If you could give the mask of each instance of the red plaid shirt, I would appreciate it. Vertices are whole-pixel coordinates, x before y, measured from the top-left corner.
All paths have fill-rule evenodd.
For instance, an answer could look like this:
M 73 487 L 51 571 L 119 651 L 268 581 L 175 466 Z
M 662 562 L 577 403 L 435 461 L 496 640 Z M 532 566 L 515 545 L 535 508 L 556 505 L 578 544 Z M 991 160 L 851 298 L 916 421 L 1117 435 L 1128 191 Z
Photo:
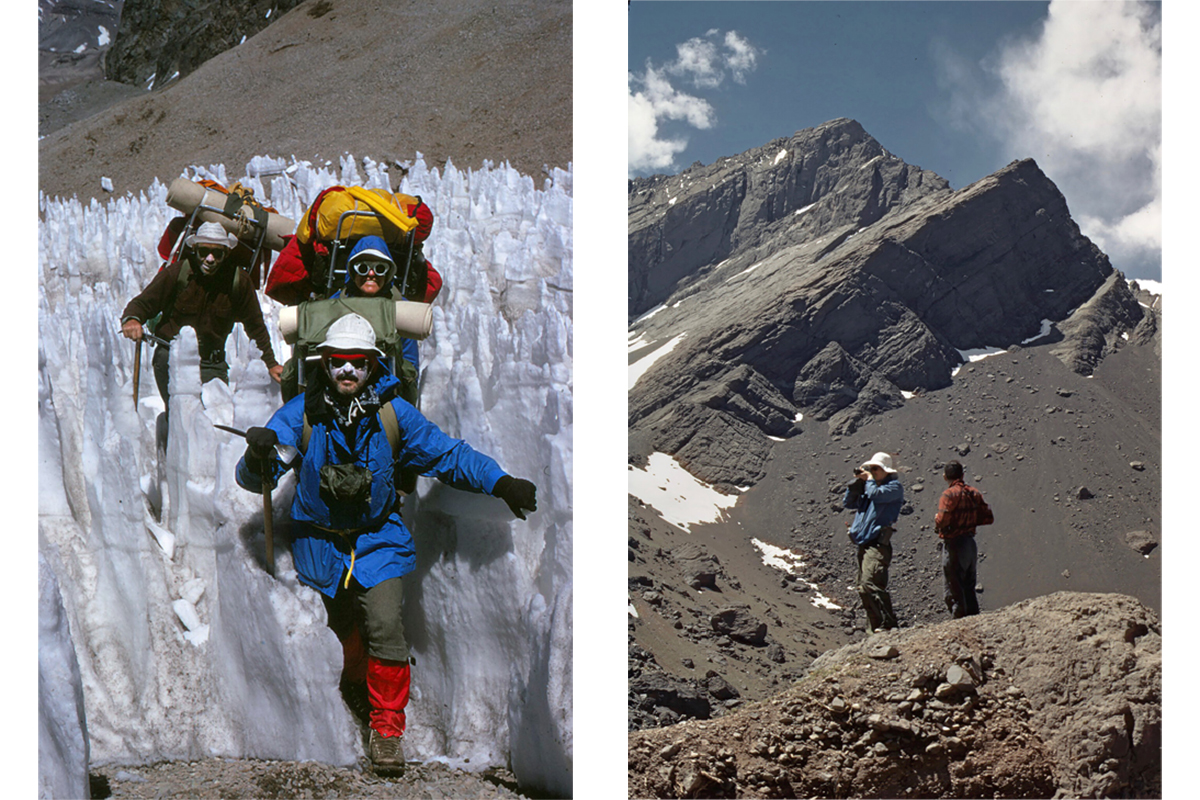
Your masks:
M 943 493 L 939 501 L 939 507 L 935 519 L 935 528 L 942 539 L 955 538 L 966 535 L 973 535 L 977 525 L 992 523 L 992 515 L 990 510 L 979 491 L 960 480 L 954 480 Z

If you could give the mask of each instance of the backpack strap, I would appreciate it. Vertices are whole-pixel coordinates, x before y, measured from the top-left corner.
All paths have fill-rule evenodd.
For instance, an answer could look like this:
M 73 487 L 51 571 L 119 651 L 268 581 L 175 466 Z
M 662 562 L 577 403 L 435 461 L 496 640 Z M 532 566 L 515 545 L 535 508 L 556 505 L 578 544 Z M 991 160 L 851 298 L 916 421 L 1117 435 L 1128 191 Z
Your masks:
M 399 443 L 400 435 L 397 417 L 395 410 L 391 402 L 386 402 L 379 412 L 380 421 L 391 446 L 393 460 L 397 457 L 399 449 Z
M 182 258 L 178 262 L 180 266 L 180 270 L 174 285 L 161 311 L 152 319 L 147 321 L 147 326 L 152 334 L 157 332 L 158 326 L 171 317 L 178 297 L 182 290 L 191 281 L 191 272 L 189 260 Z
M 397 457 L 399 449 L 400 435 L 397 416 L 391 402 L 386 402 L 378 413 L 383 428 L 391 447 L 393 459 Z M 303 416 L 303 425 L 299 447 L 300 453 L 305 454 L 312 431 L 312 427 L 305 412 Z

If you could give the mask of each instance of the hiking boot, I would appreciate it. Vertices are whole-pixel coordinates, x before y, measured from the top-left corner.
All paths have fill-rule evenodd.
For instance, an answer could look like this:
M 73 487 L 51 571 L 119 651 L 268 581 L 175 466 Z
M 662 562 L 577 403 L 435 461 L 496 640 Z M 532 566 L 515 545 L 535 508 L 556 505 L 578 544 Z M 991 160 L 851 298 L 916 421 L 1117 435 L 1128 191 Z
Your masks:
M 369 736 L 368 754 L 373 767 L 377 773 L 386 774 L 399 774 L 404 771 L 405 765 L 402 744 L 403 736 L 384 736 L 372 729 Z

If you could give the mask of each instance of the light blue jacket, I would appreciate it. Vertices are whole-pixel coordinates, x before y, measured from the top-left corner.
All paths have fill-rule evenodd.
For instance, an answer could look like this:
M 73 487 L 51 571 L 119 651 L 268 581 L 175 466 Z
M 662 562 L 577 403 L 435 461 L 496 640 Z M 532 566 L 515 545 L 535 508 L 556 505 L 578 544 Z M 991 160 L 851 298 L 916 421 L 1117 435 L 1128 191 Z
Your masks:
M 457 489 L 490 494 L 504 472 L 495 460 L 471 448 L 466 442 L 448 436 L 402 398 L 391 399 L 401 433 L 396 461 L 378 414 L 363 417 L 354 422 L 350 437 L 321 407 L 319 391 L 296 396 L 277 411 L 265 425 L 276 432 L 280 444 L 300 448 L 306 400 L 310 405 L 311 434 L 304 453 L 290 467 L 297 473 L 297 488 L 291 511 L 296 533 L 292 551 L 300 581 L 331 597 L 335 595 L 345 569 L 366 589 L 390 578 L 405 576 L 416 567 L 414 539 L 395 508 L 394 470 L 402 468 L 435 478 Z M 329 503 L 320 494 L 320 470 L 323 465 L 354 463 L 372 470 L 369 499 L 357 506 Z M 261 492 L 261 478 L 248 468 L 244 456 L 236 466 L 236 483 L 253 493 Z M 399 381 L 385 372 L 373 384 L 381 398 L 392 397 Z M 272 467 L 276 481 L 284 473 L 285 467 L 273 458 Z
M 903 487 L 894 475 L 890 480 L 878 484 L 872 479 L 866 480 L 863 492 L 855 504 L 849 487 L 844 497 L 843 505 L 846 509 L 855 511 L 855 517 L 849 529 L 850 536 L 857 546 L 873 543 L 879 536 L 880 528 L 893 526 L 897 520 L 904 500 Z

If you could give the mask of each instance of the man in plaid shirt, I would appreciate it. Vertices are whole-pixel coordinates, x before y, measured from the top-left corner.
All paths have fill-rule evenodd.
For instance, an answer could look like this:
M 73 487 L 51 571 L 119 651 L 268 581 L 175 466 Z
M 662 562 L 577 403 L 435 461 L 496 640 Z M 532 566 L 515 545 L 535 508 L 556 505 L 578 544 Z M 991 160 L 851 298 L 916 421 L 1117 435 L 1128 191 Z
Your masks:
M 939 545 L 944 581 L 944 599 L 953 617 L 959 618 L 980 613 L 975 591 L 977 563 L 977 550 L 975 539 L 976 526 L 993 523 L 993 514 L 979 491 L 963 482 L 963 466 L 957 461 L 950 461 L 944 468 L 944 479 L 949 485 L 940 498 L 934 526 L 940 539 Z

